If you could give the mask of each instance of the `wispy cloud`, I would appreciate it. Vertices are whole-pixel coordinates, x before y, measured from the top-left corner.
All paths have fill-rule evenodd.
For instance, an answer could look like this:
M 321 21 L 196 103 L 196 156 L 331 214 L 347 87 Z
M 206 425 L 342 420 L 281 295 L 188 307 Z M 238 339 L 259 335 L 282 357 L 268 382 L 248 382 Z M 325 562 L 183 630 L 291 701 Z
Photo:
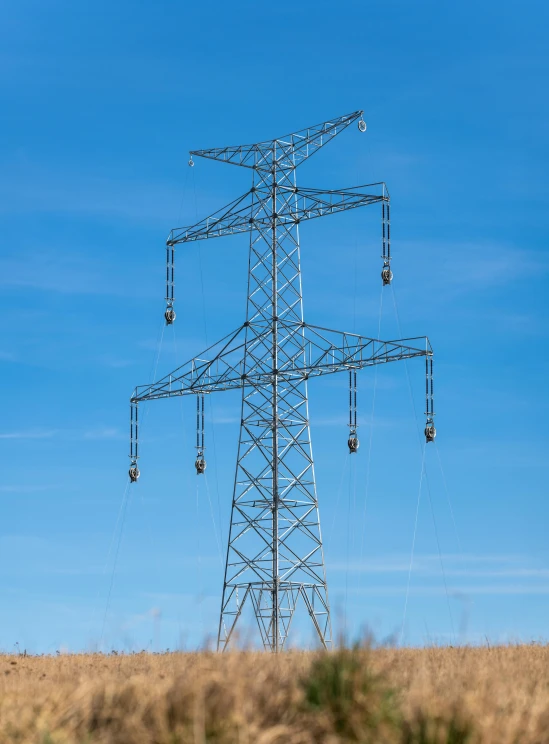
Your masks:
M 217 416 L 214 416 L 213 421 L 214 424 L 220 425 L 235 424 L 240 422 L 240 417 L 236 416 L 226 415 L 221 415 Z
M 129 359 L 125 358 L 119 358 L 111 356 L 103 356 L 98 359 L 99 363 L 107 367 L 114 369 L 120 369 L 128 367 L 134 364 L 134 360 Z
M 107 176 L 98 176 L 91 167 L 84 178 L 80 170 L 71 168 L 61 170 L 24 162 L 16 162 L 4 169 L 3 177 L 0 183 L 0 211 L 19 214 L 43 212 L 48 213 L 97 215 L 109 218 L 121 218 L 161 224 L 178 213 L 180 198 L 180 189 L 175 185 L 123 178 L 114 173 Z
M 429 277 L 431 282 L 444 281 L 444 286 L 455 291 L 471 291 L 493 287 L 504 286 L 524 276 L 524 267 L 528 266 L 528 272 L 532 274 L 541 274 L 549 271 L 549 260 L 545 254 L 515 245 L 488 242 L 482 243 L 469 242 L 455 243 L 445 242 L 443 252 L 444 258 L 438 258 L 435 262 L 428 258 L 431 267 Z M 437 244 L 403 241 L 400 246 L 408 252 L 429 257 L 433 254 L 441 255 L 441 246 Z
M 48 491 L 59 487 L 55 485 L 11 485 L 5 486 L 0 486 L 0 493 L 26 494 L 30 493 Z
M 549 566 L 532 566 L 527 556 L 508 555 L 446 554 L 427 554 L 415 556 L 411 569 L 414 576 L 436 576 L 441 574 L 441 562 L 443 563 L 446 577 L 491 578 L 502 578 L 549 579 Z M 334 572 L 350 572 L 368 575 L 409 573 L 410 567 L 410 558 L 403 555 L 388 555 L 375 560 L 356 561 L 348 563 L 340 562 L 329 563 L 327 567 Z
M 87 430 L 55 429 L 34 429 L 5 432 L 0 433 L 0 439 L 9 440 L 33 440 L 57 438 L 86 439 L 92 440 L 111 439 L 119 438 L 123 436 L 118 428 L 106 426 L 102 426 Z
M 108 273 L 100 271 L 97 264 L 83 258 L 65 254 L 61 250 L 51 251 L 45 250 L 28 252 L 23 256 L 5 256 L 0 259 L 0 286 L 27 289 L 36 289 L 67 294 L 119 294 L 121 285 L 112 280 Z
M 478 584 L 462 585 L 448 588 L 448 595 L 456 599 L 462 599 L 474 595 L 549 595 L 549 584 L 526 584 L 504 583 L 494 583 L 492 584 Z M 392 587 L 387 586 L 356 588 L 347 590 L 352 594 L 374 596 L 405 596 L 407 592 L 406 585 Z M 439 596 L 445 594 L 444 586 L 424 585 L 413 585 L 409 589 L 410 595 L 419 596 Z
M 42 429 L 32 429 L 30 430 L 23 430 L 0 433 L 0 439 L 16 440 L 35 439 L 44 439 L 51 438 L 58 434 L 59 430 L 55 429 L 46 430 Z
M 100 427 L 102 428 L 92 429 L 84 432 L 81 436 L 85 439 L 93 440 L 108 439 L 116 439 L 122 437 L 121 432 L 117 428 L 111 427 Z
M 344 427 L 348 425 L 347 418 L 348 414 L 341 415 L 314 417 L 310 423 L 316 427 Z M 373 417 L 370 415 L 363 415 L 360 420 L 360 424 L 363 429 L 372 425 L 376 428 L 393 428 L 401 424 L 397 421 L 386 417 L 382 418 L 381 416 Z

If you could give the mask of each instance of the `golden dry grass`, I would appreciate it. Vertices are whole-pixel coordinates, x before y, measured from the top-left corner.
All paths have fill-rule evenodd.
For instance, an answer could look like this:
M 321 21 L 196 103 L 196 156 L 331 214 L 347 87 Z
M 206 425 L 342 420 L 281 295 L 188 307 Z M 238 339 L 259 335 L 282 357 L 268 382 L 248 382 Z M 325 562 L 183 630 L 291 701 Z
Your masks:
M 0 656 L 0 742 L 139 744 L 203 744 L 208 741 L 223 744 L 301 744 L 349 742 L 400 744 L 549 744 L 549 646 L 519 645 L 487 648 L 365 649 L 335 651 L 330 654 L 291 652 L 275 657 L 266 654 L 237 652 L 222 656 L 208 653 L 149 655 L 63 655 L 59 657 Z

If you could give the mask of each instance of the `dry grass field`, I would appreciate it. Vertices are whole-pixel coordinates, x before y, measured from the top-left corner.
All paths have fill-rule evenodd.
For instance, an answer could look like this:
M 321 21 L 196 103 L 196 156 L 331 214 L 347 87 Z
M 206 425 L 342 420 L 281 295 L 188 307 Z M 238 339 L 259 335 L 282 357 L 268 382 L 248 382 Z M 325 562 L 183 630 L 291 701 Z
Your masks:
M 222 744 L 300 744 L 350 742 L 381 744 L 542 744 L 549 741 L 549 645 L 520 645 L 478 648 L 376 649 L 341 649 L 331 653 L 289 652 L 276 657 L 252 652 L 237 652 L 221 656 L 208 653 L 186 653 L 118 655 L 63 655 L 56 657 L 0 656 L 0 742 L 144 744 L 202 744 L 213 741 Z

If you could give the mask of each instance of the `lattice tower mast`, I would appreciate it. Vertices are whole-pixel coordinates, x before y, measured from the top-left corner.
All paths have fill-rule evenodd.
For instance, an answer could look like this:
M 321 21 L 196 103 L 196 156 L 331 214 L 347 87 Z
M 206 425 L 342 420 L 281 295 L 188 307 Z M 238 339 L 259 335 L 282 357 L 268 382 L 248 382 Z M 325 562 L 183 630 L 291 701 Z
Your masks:
M 297 187 L 295 173 L 297 167 L 355 121 L 366 131 L 361 110 L 287 136 L 251 145 L 191 151 L 190 166 L 194 155 L 252 169 L 252 187 L 248 192 L 214 214 L 191 227 L 172 230 L 167 241 L 166 323 L 173 324 L 175 245 L 242 232 L 250 233 L 247 309 L 246 320 L 242 326 L 200 355 L 155 383 L 136 388 L 131 399 L 131 481 L 138 480 L 138 402 L 195 393 L 197 397 L 197 460 L 197 474 L 205 472 L 203 396 L 212 392 L 242 388 L 241 425 L 218 635 L 218 649 L 226 650 L 246 603 L 252 604 L 264 647 L 274 652 L 284 648 L 298 602 L 303 602 L 322 646 L 330 647 L 332 635 L 309 423 L 307 384 L 310 377 L 349 370 L 354 398 L 354 415 L 350 419 L 349 451 L 358 450 L 356 427 L 356 369 L 423 355 L 427 368 L 427 441 L 434 440 L 432 370 L 432 351 L 427 337 L 388 342 L 308 325 L 303 316 L 299 236 L 299 224 L 305 220 L 376 203 L 382 203 L 382 283 L 391 283 L 390 252 L 389 195 L 384 182 L 342 190 L 322 190 Z

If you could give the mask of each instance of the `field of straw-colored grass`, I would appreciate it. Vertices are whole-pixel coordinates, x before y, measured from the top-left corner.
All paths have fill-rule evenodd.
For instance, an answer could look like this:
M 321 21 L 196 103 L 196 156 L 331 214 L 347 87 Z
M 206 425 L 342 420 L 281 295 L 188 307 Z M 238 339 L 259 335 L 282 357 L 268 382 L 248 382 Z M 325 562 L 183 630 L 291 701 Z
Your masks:
M 0 656 L 0 742 L 147 744 L 201 744 L 208 742 L 248 744 L 300 744 L 350 742 L 401 744 L 454 744 L 480 742 L 488 744 L 541 744 L 549 741 L 549 645 L 519 645 L 484 648 L 371 649 L 337 650 L 331 653 L 291 652 L 275 656 L 253 652 L 234 652 L 222 656 L 208 653 L 183 653 L 119 655 L 62 655 L 58 657 Z

